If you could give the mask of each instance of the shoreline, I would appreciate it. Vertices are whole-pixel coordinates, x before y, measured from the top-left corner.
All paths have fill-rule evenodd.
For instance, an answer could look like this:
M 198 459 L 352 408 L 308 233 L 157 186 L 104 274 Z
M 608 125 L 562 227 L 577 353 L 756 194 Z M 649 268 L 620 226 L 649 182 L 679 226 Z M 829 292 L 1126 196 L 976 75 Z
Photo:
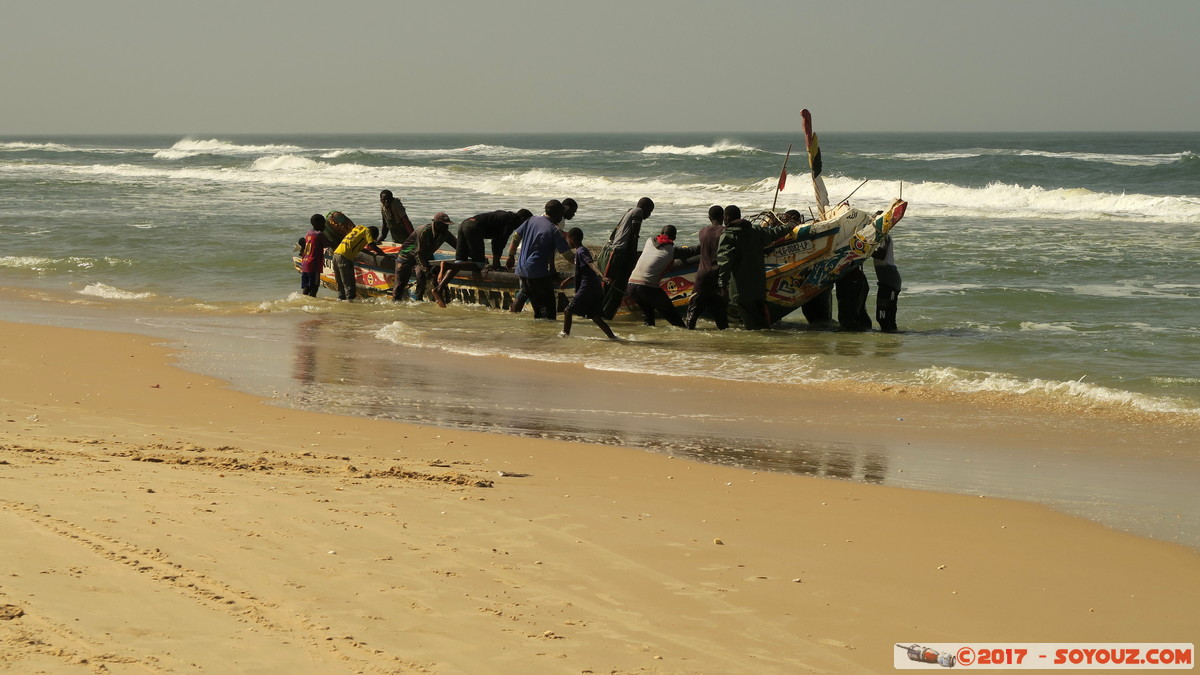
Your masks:
M 1200 455 L 1195 438 L 1200 415 L 1146 411 L 1117 404 L 1064 401 L 1038 394 L 994 392 L 953 393 L 927 387 L 840 380 L 808 384 L 735 381 L 689 374 L 672 376 L 594 369 L 570 362 L 472 356 L 380 341 L 375 313 L 297 314 L 269 312 L 257 315 L 198 314 L 183 307 L 148 316 L 126 308 L 10 300 L 0 305 L 0 318 L 150 335 L 171 345 L 172 362 L 183 369 L 227 380 L 232 388 L 265 398 L 275 405 L 373 419 L 406 421 L 440 428 L 638 448 L 660 454 L 724 465 L 933 491 L 1030 501 L 1132 533 L 1200 549 L 1200 495 L 1192 487 L 1200 477 Z M 538 327 L 526 321 L 517 326 L 531 340 L 545 339 Z
M 488 662 L 490 671 L 657 672 L 877 672 L 891 669 L 894 644 L 913 642 L 1193 642 L 1200 610 L 1178 600 L 1200 593 L 1200 554 L 1185 547 L 1124 534 L 1038 505 L 726 467 L 633 449 L 464 431 L 276 407 L 214 379 L 171 366 L 173 348 L 143 336 L 4 322 L 0 358 L 7 377 L 0 447 L 0 547 L 12 553 L 0 600 L 24 613 L 0 624 L 0 661 L 59 672 L 136 671 L 292 669 L 298 672 L 471 672 Z M 997 410 L 983 430 L 1016 425 L 1006 443 L 1054 431 L 1081 449 L 1122 429 L 1086 421 L 1055 427 L 1053 415 Z M 911 440 L 965 444 L 964 429 L 982 427 L 939 402 L 906 402 L 924 418 Z M 832 401 L 825 431 L 854 415 L 840 406 Z M 880 423 L 861 425 L 864 439 L 891 433 Z

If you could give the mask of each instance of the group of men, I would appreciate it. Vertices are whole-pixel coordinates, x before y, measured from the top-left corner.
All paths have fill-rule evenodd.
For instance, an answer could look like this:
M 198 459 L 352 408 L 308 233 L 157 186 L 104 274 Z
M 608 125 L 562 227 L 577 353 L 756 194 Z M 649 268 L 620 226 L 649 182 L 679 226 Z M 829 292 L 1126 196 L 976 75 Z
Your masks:
M 729 305 L 735 306 L 743 328 L 753 331 L 768 328 L 772 322 L 766 299 L 764 258 L 766 248 L 805 219 L 794 210 L 767 226 L 755 227 L 735 205 L 709 208 L 709 225 L 699 230 L 699 246 L 675 246 L 676 228 L 669 224 L 647 239 L 638 253 L 641 224 L 653 214 L 654 202 L 646 196 L 625 212 L 609 236 L 597 261 L 583 245 L 582 229 L 562 230 L 579 209 L 575 199 L 548 200 L 542 215 L 534 216 L 527 210 L 482 212 L 458 224 L 457 236 L 449 231 L 454 223 L 445 212 L 438 212 L 426 226 L 414 227 L 401 202 L 388 189 L 380 193 L 382 228 L 357 226 L 340 212 L 312 215 L 310 231 L 301 240 L 301 284 L 304 294 L 315 296 L 326 245 L 335 247 L 332 260 L 340 300 L 356 298 L 353 261 L 363 249 L 383 255 L 376 242 L 390 237 L 401 246 L 396 256 L 393 300 L 407 300 L 409 282 L 415 272 L 415 296 L 423 299 L 427 286 L 438 304 L 443 307 L 447 284 L 461 271 L 515 270 L 521 285 L 510 310 L 518 313 L 528 301 L 536 318 L 555 320 L 557 278 L 574 275 L 577 301 L 567 308 L 563 333 L 569 335 L 572 316 L 592 318 L 609 337 L 614 337 L 604 320 L 612 318 L 627 295 L 639 308 L 647 325 L 654 325 L 658 316 L 673 325 L 693 330 L 701 316 L 710 316 L 720 330 L 728 327 Z M 881 330 L 895 333 L 896 302 L 900 291 L 900 277 L 894 261 L 891 238 L 888 234 L 873 256 L 879 287 L 875 314 Z M 837 282 L 838 318 L 843 330 L 868 330 L 872 324 L 865 307 L 868 285 L 860 266 Z M 698 255 L 699 264 L 685 318 L 681 316 L 659 283 L 674 261 Z M 814 324 L 832 321 L 829 290 L 802 307 L 807 320 Z M 456 248 L 455 260 L 435 262 L 435 253 L 444 243 Z M 505 267 L 500 266 L 505 243 L 509 244 Z

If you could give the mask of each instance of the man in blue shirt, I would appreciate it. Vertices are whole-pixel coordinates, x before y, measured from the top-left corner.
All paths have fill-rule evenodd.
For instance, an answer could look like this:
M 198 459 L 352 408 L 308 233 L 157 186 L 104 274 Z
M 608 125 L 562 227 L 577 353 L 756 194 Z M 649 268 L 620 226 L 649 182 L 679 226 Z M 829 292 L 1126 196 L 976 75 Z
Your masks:
M 517 229 L 513 236 L 521 242 L 520 252 L 517 259 L 516 272 L 533 308 L 535 319 L 556 320 L 556 305 L 552 262 L 556 251 L 566 259 L 571 260 L 569 254 L 570 248 L 557 224 L 562 221 L 565 211 L 563 204 L 555 199 L 546 202 L 544 215 L 530 218 Z

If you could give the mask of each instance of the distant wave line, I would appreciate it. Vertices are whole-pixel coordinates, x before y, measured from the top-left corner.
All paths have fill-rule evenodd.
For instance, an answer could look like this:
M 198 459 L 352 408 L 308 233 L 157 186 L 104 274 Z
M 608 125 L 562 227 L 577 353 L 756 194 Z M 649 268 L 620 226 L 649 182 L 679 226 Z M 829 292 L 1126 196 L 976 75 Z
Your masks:
M 467 171 L 425 166 L 372 166 L 330 163 L 293 154 L 258 157 L 249 168 L 184 167 L 180 168 L 128 164 L 64 165 L 34 164 L 0 164 L 0 173 L 33 173 L 48 176 L 108 176 L 117 181 L 124 179 L 205 180 L 217 182 L 314 187 L 358 187 L 388 185 L 396 190 L 449 189 L 509 197 L 565 193 L 592 199 L 623 199 L 650 196 L 658 202 L 689 206 L 705 206 L 728 201 L 733 194 L 743 201 L 767 201 L 778 183 L 774 176 L 746 184 L 686 182 L 657 179 L 598 176 L 547 169 L 512 171 L 496 168 Z M 903 184 L 903 196 L 911 203 L 910 215 L 991 219 L 1066 219 L 1090 221 L 1120 221 L 1200 224 L 1200 199 L 1175 196 L 1104 193 L 1081 188 L 1041 188 L 996 182 L 980 188 L 931 181 Z M 866 205 L 886 204 L 900 195 L 901 180 L 863 180 L 855 177 L 826 177 L 829 194 L 837 200 L 857 189 L 853 201 Z M 780 207 L 807 209 L 812 197 L 808 173 L 794 174 L 780 194 Z
M 982 149 L 973 149 L 936 151 L 913 153 L 861 153 L 857 156 L 869 158 L 932 162 L 990 156 L 1038 157 L 1110 164 L 1120 166 L 1154 166 L 1165 165 L 1196 159 L 1196 154 L 1191 151 L 1183 151 L 1176 153 L 1152 154 L 1078 153 L 1020 149 Z

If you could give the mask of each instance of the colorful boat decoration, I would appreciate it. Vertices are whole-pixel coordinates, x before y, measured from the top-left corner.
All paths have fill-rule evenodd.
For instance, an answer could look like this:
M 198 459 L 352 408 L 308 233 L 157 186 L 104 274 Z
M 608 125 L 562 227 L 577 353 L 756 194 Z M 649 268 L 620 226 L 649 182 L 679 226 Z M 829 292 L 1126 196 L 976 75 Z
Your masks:
M 898 198 L 882 211 L 863 211 L 844 202 L 830 207 L 821 175 L 821 157 L 816 135 L 811 130 L 811 117 L 804 110 L 805 134 L 817 203 L 817 220 L 796 225 L 790 232 L 771 244 L 765 251 L 765 280 L 768 306 L 772 323 L 780 320 L 834 285 L 837 281 L 869 258 L 883 238 L 904 215 L 908 203 Z M 448 283 L 443 300 L 503 309 L 510 308 L 519 288 L 519 280 L 513 272 L 499 270 L 461 272 Z M 385 255 L 361 252 L 354 263 L 358 294 L 364 296 L 391 296 L 395 278 L 395 257 L 399 244 L 379 244 Z M 679 260 L 664 274 L 661 284 L 676 307 L 685 308 L 693 290 L 698 258 Z M 320 277 L 322 285 L 337 290 L 328 250 Z M 768 209 L 749 219 L 758 226 L 779 223 L 779 216 Z M 626 297 L 616 316 L 639 316 L 640 312 L 634 303 Z M 438 251 L 433 264 L 454 258 L 453 252 Z M 560 307 L 564 306 L 573 290 L 567 288 L 560 291 Z M 298 251 L 292 260 L 299 269 Z

